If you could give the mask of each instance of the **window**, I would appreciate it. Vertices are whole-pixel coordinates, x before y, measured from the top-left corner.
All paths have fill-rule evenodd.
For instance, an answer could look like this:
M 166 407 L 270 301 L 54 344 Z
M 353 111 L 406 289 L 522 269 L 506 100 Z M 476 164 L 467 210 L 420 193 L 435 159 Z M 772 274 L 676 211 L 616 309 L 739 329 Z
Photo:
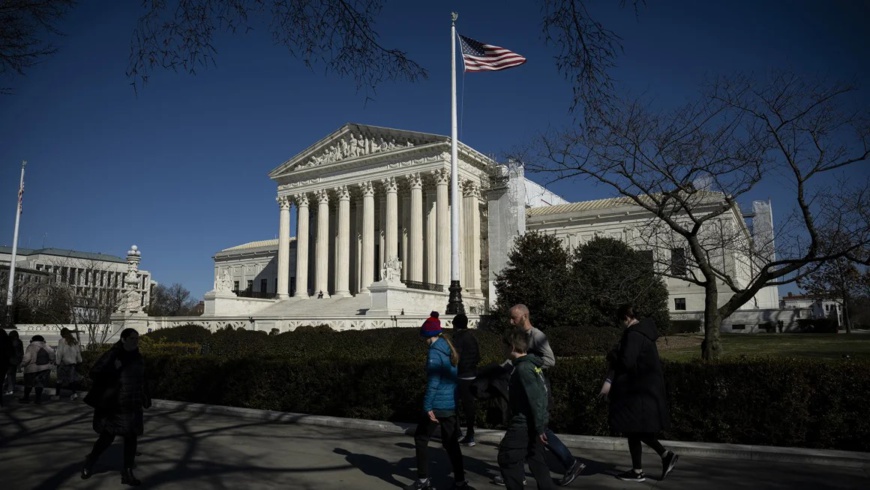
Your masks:
M 671 262 L 670 267 L 671 271 L 671 275 L 678 276 L 685 276 L 687 273 L 687 266 L 686 262 L 685 249 L 681 248 L 676 248 L 671 250 Z
M 234 281 L 233 284 L 233 292 L 238 293 L 239 291 L 239 281 Z
M 247 283 L 246 290 L 248 293 L 252 292 L 253 288 L 253 280 L 247 280 Z
M 732 326 L 732 330 L 745 330 L 745 325 L 743 324 L 733 324 Z
M 681 311 L 685 311 L 686 309 L 686 299 L 684 298 L 674 298 L 675 306 L 675 310 Z
M 654 269 L 654 256 L 652 250 L 640 250 L 636 252 L 638 260 L 640 266 L 646 269 Z
M 267 292 L 268 286 L 267 288 L 268 280 L 266 279 L 261 279 L 260 284 L 260 292 L 263 293 L 267 293 Z

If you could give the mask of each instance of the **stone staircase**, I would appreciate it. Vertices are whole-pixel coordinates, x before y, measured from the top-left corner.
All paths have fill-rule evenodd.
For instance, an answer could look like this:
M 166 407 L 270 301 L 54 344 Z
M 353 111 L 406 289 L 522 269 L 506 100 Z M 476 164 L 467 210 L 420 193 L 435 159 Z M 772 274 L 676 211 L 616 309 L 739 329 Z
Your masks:
M 307 299 L 292 298 L 277 302 L 257 312 L 253 317 L 281 317 L 291 319 L 295 318 L 304 319 L 330 317 L 341 317 L 364 316 L 371 305 L 371 296 L 367 294 L 360 294 L 356 296 L 341 298 L 334 297 L 319 299 L 315 297 Z

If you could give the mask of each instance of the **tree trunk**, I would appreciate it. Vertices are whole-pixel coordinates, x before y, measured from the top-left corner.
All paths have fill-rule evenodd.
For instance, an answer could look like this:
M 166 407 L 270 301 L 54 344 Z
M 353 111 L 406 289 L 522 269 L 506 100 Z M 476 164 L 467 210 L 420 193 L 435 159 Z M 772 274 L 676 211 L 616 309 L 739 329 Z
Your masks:
M 842 313 L 843 317 L 843 324 L 845 328 L 846 333 L 849 334 L 851 333 L 851 321 L 849 317 L 849 301 L 848 294 L 843 294 L 843 309 Z
M 720 339 L 720 330 L 722 319 L 718 307 L 718 291 L 714 280 L 710 280 L 705 287 L 705 303 L 704 318 L 705 338 L 701 346 L 701 351 L 702 359 L 706 361 L 717 360 L 723 352 L 723 350 Z

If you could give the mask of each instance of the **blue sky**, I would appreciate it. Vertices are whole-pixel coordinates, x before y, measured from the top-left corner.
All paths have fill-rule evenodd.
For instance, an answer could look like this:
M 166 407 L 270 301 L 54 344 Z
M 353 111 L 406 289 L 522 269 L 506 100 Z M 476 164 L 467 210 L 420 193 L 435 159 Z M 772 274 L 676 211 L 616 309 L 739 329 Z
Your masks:
M 358 91 L 352 79 L 341 79 L 316 66 L 310 70 L 273 43 L 264 24 L 246 35 L 220 36 L 216 66 L 191 75 L 166 71 L 152 73 L 149 84 L 136 95 L 125 77 L 131 34 L 139 14 L 139 2 L 84 1 L 59 26 L 66 36 L 57 39 L 58 53 L 14 81 L 15 95 L 0 97 L 0 244 L 11 245 L 20 161 L 29 160 L 19 247 L 53 247 L 122 255 L 134 243 L 142 250 L 143 265 L 161 284 L 181 283 L 199 298 L 213 286 L 213 253 L 244 242 L 277 237 L 278 221 L 275 186 L 266 176 L 270 170 L 345 123 L 354 122 L 449 135 L 450 11 L 459 11 L 458 31 L 467 36 L 511 49 L 529 58 L 524 66 L 502 72 L 470 74 L 459 79 L 463 99 L 460 140 L 499 159 L 518 144 L 529 142 L 540 132 L 569 124 L 570 85 L 558 74 L 553 62 L 554 48 L 546 46 L 541 36 L 538 3 L 512 0 L 495 2 L 388 2 L 377 23 L 383 45 L 402 49 L 430 71 L 430 79 L 416 83 L 384 83 L 374 94 Z M 624 50 L 613 73 L 622 91 L 652 94 L 664 105 L 680 103 L 693 95 L 704 76 L 782 68 L 813 76 L 867 80 L 870 70 L 870 39 L 861 23 L 870 17 L 870 1 L 753 1 L 711 2 L 650 0 L 638 17 L 608 1 L 590 2 L 595 15 L 623 38 Z M 583 181 L 559 183 L 554 190 L 573 201 L 613 196 L 612 191 Z M 782 214 L 786 196 L 775 187 L 758 189 L 755 198 L 772 198 L 775 215 Z M 866 166 L 852 172 L 868 173 Z

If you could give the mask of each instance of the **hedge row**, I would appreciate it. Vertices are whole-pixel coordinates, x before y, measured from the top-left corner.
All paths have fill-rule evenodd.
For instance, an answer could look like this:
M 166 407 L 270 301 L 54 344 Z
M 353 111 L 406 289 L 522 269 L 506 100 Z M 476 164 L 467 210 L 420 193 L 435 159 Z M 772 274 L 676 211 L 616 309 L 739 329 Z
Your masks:
M 384 359 L 417 360 L 425 357 L 426 351 L 420 339 L 417 329 L 393 328 L 338 332 L 316 328 L 303 328 L 277 335 L 269 335 L 261 331 L 237 330 L 220 330 L 212 334 L 207 329 L 193 325 L 158 330 L 141 337 L 159 343 L 194 343 L 201 346 L 201 353 L 226 358 L 241 358 L 253 356 L 264 358 L 280 358 L 293 357 L 343 359 Z M 615 328 L 601 327 L 578 327 L 546 330 L 555 353 L 558 357 L 589 356 L 602 356 L 618 341 L 621 331 Z M 469 332 L 477 338 L 484 363 L 501 360 L 502 352 L 500 333 L 489 330 L 474 329 Z M 447 328 L 446 333 L 450 337 L 454 332 Z
M 712 363 L 664 363 L 673 426 L 664 437 L 679 440 L 870 451 L 870 421 L 865 412 L 870 400 L 870 361 L 826 361 L 762 358 Z M 294 356 L 283 359 L 222 359 L 212 356 L 181 356 L 174 354 L 146 354 L 147 371 L 155 398 L 333 416 L 409 422 L 415 422 L 420 411 L 425 382 L 422 361 L 378 359 L 306 359 Z M 551 373 L 555 404 L 551 418 L 554 431 L 576 434 L 609 435 L 606 401 L 597 398 L 605 367 L 601 358 L 561 359 Z M 478 420 L 483 427 L 495 427 L 499 421 L 485 403 L 480 404 Z

